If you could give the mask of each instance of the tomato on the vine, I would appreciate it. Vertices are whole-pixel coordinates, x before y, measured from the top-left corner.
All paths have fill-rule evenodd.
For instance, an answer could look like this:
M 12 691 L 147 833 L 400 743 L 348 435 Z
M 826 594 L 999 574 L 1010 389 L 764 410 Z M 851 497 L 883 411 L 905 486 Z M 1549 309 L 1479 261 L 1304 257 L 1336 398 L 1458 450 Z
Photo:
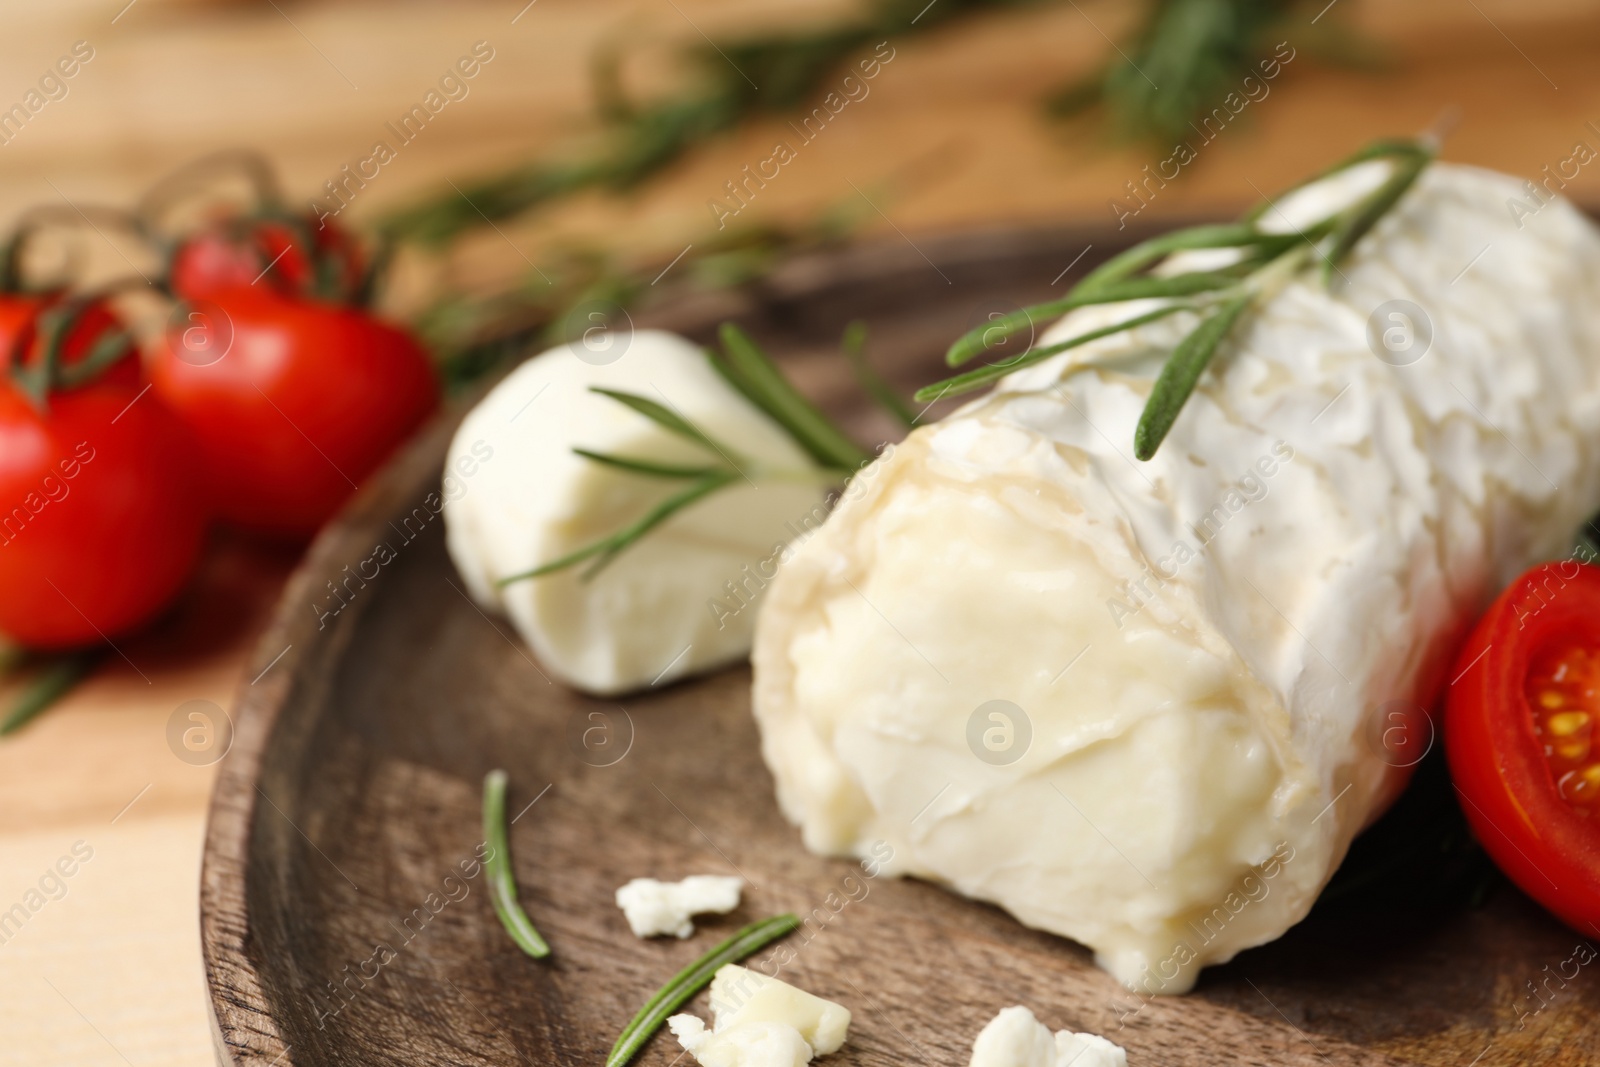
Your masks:
M 135 345 L 118 316 L 101 297 L 79 298 L 56 291 L 43 293 L 0 293 L 0 369 L 35 365 L 48 357 L 64 368 L 78 368 L 91 358 L 104 369 L 93 369 L 95 375 L 106 380 L 136 386 L 141 382 L 138 359 L 133 358 Z M 48 355 L 42 350 L 49 345 L 56 346 L 56 352 Z
M 223 290 L 261 284 L 295 295 L 315 294 L 344 297 L 356 292 L 363 283 L 364 257 L 357 241 L 346 229 L 312 216 L 295 216 L 267 212 L 219 221 L 179 240 L 172 252 L 167 273 L 173 294 L 188 300 L 209 299 Z
M 0 386 L 0 632 L 23 646 L 44 649 L 67 648 L 113 639 L 149 620 L 174 598 L 193 569 L 201 549 L 207 513 L 197 481 L 190 472 L 195 450 L 182 425 L 154 399 L 111 374 L 81 386 L 48 392 L 41 401 L 10 381 Z
M 221 517 L 250 530 L 297 537 L 312 534 L 378 464 L 434 410 L 438 388 L 431 362 L 412 336 L 358 308 L 292 297 L 258 285 L 221 290 L 193 310 L 202 327 L 171 331 L 152 353 L 146 368 L 158 396 L 186 422 L 199 441 L 212 502 Z
M 1533 568 L 1502 593 L 1479 623 L 1461 653 L 1448 696 L 1444 728 L 1447 756 L 1465 815 L 1486 851 L 1517 885 L 1572 927 L 1591 933 L 1600 922 L 1600 660 L 1600 568 L 1569 560 Z

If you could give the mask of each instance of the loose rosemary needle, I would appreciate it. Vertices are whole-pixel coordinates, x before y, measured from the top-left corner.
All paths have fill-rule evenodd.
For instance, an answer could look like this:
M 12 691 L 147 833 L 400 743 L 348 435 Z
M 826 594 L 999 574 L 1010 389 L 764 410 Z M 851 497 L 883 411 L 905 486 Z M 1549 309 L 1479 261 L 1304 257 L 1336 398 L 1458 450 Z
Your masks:
M 665 984 L 640 1010 L 622 1031 L 607 1058 L 605 1067 L 622 1067 L 630 1061 L 670 1015 L 711 982 L 717 970 L 726 965 L 746 958 L 770 943 L 791 933 L 801 925 L 799 918 L 790 912 L 745 927 L 681 971 Z
M 483 809 L 483 826 L 485 838 L 491 849 L 486 865 L 490 896 L 497 915 L 512 940 L 528 955 L 538 959 L 548 956 L 551 950 L 519 904 L 517 898 L 517 889 L 511 866 L 505 812 L 505 800 L 508 777 L 505 771 L 497 769 L 487 773 L 484 782 Z

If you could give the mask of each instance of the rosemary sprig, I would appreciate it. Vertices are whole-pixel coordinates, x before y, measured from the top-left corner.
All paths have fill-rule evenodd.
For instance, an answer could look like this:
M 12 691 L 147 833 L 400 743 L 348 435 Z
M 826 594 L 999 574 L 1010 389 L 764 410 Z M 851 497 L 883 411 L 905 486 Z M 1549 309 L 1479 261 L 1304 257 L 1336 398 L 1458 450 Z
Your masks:
M 381 227 L 395 238 L 439 245 L 464 232 L 587 190 L 627 191 L 670 164 L 694 146 L 722 135 L 749 119 L 788 111 L 809 100 L 847 59 L 875 43 L 914 34 L 979 11 L 1021 4 L 1024 0 L 873 0 L 860 15 L 820 28 L 703 42 L 686 51 L 692 72 L 689 87 L 641 105 L 627 100 L 616 85 L 615 66 L 603 52 L 597 67 L 597 95 L 605 125 L 594 147 L 559 158 L 538 160 L 485 179 L 459 181 L 460 189 L 437 195 L 389 217 Z
M 715 471 L 698 479 L 689 487 L 655 505 L 639 519 L 616 532 L 557 559 L 530 570 L 499 579 L 497 585 L 501 587 L 523 580 L 541 577 L 570 567 L 586 560 L 597 557 L 582 577 L 590 580 L 613 561 L 618 555 L 672 516 L 700 499 L 728 486 L 743 477 L 740 471 L 728 469 Z
M 886 412 L 904 427 L 909 430 L 916 424 L 917 414 L 871 365 L 866 356 L 867 327 L 863 321 L 855 320 L 848 324 L 842 339 L 841 346 L 862 389 Z
M 1372 160 L 1389 160 L 1392 170 L 1375 191 L 1300 231 L 1286 234 L 1262 231 L 1258 223 L 1272 201 L 1253 209 L 1239 223 L 1188 228 L 1146 241 L 1114 257 L 1080 281 L 1065 297 L 1018 310 L 968 332 L 951 345 L 946 358 L 951 367 L 961 365 L 1036 322 L 1087 305 L 1153 298 L 1171 301 L 1160 307 L 926 386 L 914 396 L 920 402 L 971 392 L 1018 369 L 1094 340 L 1181 312 L 1197 313 L 1199 322 L 1177 345 L 1153 386 L 1135 433 L 1135 455 L 1141 460 L 1152 459 L 1209 363 L 1243 316 L 1289 278 L 1319 258 L 1324 285 L 1357 244 L 1406 193 L 1435 156 L 1437 146 L 1429 139 L 1377 141 L 1295 188 Z M 1243 253 L 1236 264 L 1220 269 L 1171 274 L 1149 274 L 1175 252 L 1208 248 L 1240 248 Z
M 722 966 L 742 960 L 798 928 L 802 923 L 795 914 L 783 914 L 745 927 L 675 975 L 646 1003 L 622 1031 L 605 1061 L 605 1067 L 624 1067 L 654 1034 L 671 1014 L 709 984 Z
M 621 89 L 616 49 L 601 49 L 594 61 L 599 136 L 564 154 L 534 160 L 492 177 L 457 181 L 461 191 L 443 192 L 388 217 L 381 228 L 395 238 L 438 246 L 468 231 L 592 189 L 622 192 L 634 188 L 693 148 L 754 119 L 784 112 L 812 101 L 846 60 L 867 47 L 996 10 L 1029 3 L 1022 0 L 869 0 L 860 12 L 831 25 L 704 42 L 685 51 L 692 72 L 684 88 L 640 104 Z M 1049 97 L 1046 107 L 1059 116 L 1102 103 L 1121 132 L 1170 144 L 1198 116 L 1219 105 L 1270 54 L 1273 33 L 1297 12 L 1294 0 L 1158 0 L 1103 69 Z M 1321 42 L 1336 61 L 1371 64 L 1344 39 L 1328 39 L 1336 14 L 1320 24 L 1297 21 L 1294 40 L 1309 47 Z
M 1230 298 L 1213 309 L 1201 322 L 1199 326 L 1179 343 L 1158 378 L 1137 427 L 1135 437 L 1135 453 L 1142 461 L 1151 458 L 1175 421 L 1184 403 L 1222 340 L 1254 299 L 1253 294 L 1246 292 Z
M 0 736 L 8 735 L 18 730 L 52 705 L 91 673 L 104 657 L 104 649 L 95 649 L 64 655 L 47 664 L 36 678 L 21 692 L 0 721 Z
M 844 471 L 853 471 L 870 458 L 868 453 L 844 434 L 790 383 L 777 366 L 744 332 L 731 322 L 724 322 L 720 330 L 723 353 L 708 350 L 713 365 L 732 386 L 781 425 L 802 448 L 823 466 Z
M 1260 63 L 1273 63 L 1275 41 L 1292 35 L 1295 45 L 1340 65 L 1373 68 L 1381 65 L 1383 57 L 1372 45 L 1335 24 L 1336 17 L 1318 21 L 1321 2 L 1308 6 L 1291 0 L 1156 0 L 1130 39 L 1119 45 L 1105 66 L 1086 77 L 1063 86 L 1046 98 L 1046 111 L 1057 118 L 1068 117 L 1097 104 L 1104 106 L 1115 130 L 1123 136 L 1148 139 L 1163 146 L 1192 133 L 1191 122 L 1219 105 L 1230 92 L 1239 93 L 1247 76 L 1261 77 Z
M 732 449 L 717 442 L 687 420 L 669 408 L 649 398 L 635 394 L 603 387 L 591 387 L 590 391 L 608 397 L 638 412 L 670 431 L 694 443 L 721 455 L 731 457 L 735 455 Z
M 521 907 L 517 898 L 517 888 L 511 866 L 505 811 L 505 800 L 508 777 L 505 771 L 497 769 L 489 772 L 484 779 L 483 810 L 483 832 L 491 851 L 486 863 L 489 892 L 497 916 L 511 938 L 523 952 L 537 960 L 550 955 L 550 948 Z
M 689 485 L 655 504 L 640 517 L 613 533 L 536 567 L 498 579 L 497 587 L 552 574 L 592 559 L 581 577 L 589 581 L 631 546 L 672 517 L 698 501 L 744 479 L 754 483 L 765 478 L 841 481 L 870 459 L 870 454 L 842 432 L 791 384 L 772 360 L 748 335 L 729 322 L 721 330 L 724 352 L 707 349 L 706 356 L 718 373 L 777 424 L 820 465 L 821 471 L 773 471 L 760 467 L 662 403 L 637 394 L 594 386 L 590 391 L 617 401 L 708 453 L 709 465 L 673 464 L 573 447 L 574 453 L 597 463 L 643 477 L 691 481 Z
M 1019 368 L 1041 361 L 1062 352 L 1100 338 L 1124 331 L 1184 311 L 1195 310 L 1195 305 L 1187 303 L 1173 303 L 1146 313 L 1043 347 L 1029 350 L 1004 360 L 989 364 L 923 388 L 915 394 L 914 399 L 931 403 L 935 400 L 968 393 L 1008 375 Z
M 669 464 L 599 452 L 575 446 L 572 451 L 578 455 L 604 465 L 631 472 L 665 478 L 702 478 L 718 472 L 716 467 Z

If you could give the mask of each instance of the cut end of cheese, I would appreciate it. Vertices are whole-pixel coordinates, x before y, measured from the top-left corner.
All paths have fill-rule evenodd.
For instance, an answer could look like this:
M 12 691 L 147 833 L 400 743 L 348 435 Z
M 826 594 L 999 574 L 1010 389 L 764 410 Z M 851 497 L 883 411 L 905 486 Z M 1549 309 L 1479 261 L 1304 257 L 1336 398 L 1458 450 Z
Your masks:
M 661 331 L 638 331 L 613 363 L 586 362 L 582 345 L 563 345 L 531 358 L 494 387 L 464 420 L 449 449 L 443 495 L 449 552 L 471 595 L 481 606 L 509 617 L 548 673 L 584 691 L 606 696 L 659 684 L 742 659 L 748 652 L 755 611 L 787 542 L 825 516 L 823 489 L 800 480 L 733 484 L 685 508 L 623 552 L 594 578 L 584 578 L 585 563 L 539 578 L 498 586 L 500 579 L 531 570 L 621 530 L 686 485 L 683 480 L 647 476 L 603 465 L 573 453 L 574 447 L 657 463 L 708 466 L 728 462 L 593 389 L 600 387 L 643 395 L 673 410 L 738 455 L 743 464 L 769 471 L 814 473 L 817 467 L 782 430 L 716 374 L 704 350 L 684 339 Z
M 1010 375 L 995 392 L 912 436 L 857 477 L 821 531 L 798 548 L 767 595 L 753 648 L 755 713 L 782 807 L 814 851 L 866 856 L 879 841 L 893 848 L 891 872 L 929 878 L 1094 948 L 1099 964 L 1147 995 L 1187 992 L 1203 967 L 1279 936 L 1308 912 L 1354 838 L 1402 788 L 1410 772 L 1383 744 L 1384 708 L 1430 704 L 1457 638 L 1496 588 L 1536 561 L 1562 551 L 1600 489 L 1600 310 L 1600 234 L 1559 199 L 1520 221 L 1505 210 L 1520 183 L 1481 171 L 1437 163 L 1357 247 L 1331 290 L 1310 274 L 1284 284 L 1228 338 L 1151 462 L 1132 459 L 1132 439 L 1156 375 L 1195 319 L 1181 314 L 1083 345 Z M 1302 226 L 1383 178 L 1368 167 L 1279 202 L 1284 226 Z M 1041 339 L 1046 345 L 1132 314 L 1126 305 L 1076 310 Z

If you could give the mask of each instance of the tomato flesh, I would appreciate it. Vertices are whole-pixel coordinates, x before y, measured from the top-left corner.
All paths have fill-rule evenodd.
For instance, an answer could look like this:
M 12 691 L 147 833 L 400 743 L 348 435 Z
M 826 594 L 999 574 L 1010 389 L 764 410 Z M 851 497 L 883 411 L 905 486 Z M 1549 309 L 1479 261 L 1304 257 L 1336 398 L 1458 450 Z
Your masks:
M 1484 614 L 1460 654 L 1447 697 L 1444 728 L 1446 752 L 1464 815 L 1487 852 L 1518 886 L 1575 929 L 1593 934 L 1600 926 L 1600 748 L 1595 735 L 1600 716 L 1600 568 L 1569 561 L 1536 567 L 1514 582 Z
M 1544 752 L 1560 796 L 1578 810 L 1590 815 L 1600 807 L 1600 759 L 1594 759 L 1593 737 L 1595 720 L 1600 711 L 1600 655 L 1586 647 L 1566 643 L 1536 652 L 1527 680 L 1526 694 L 1536 733 L 1543 743 Z

